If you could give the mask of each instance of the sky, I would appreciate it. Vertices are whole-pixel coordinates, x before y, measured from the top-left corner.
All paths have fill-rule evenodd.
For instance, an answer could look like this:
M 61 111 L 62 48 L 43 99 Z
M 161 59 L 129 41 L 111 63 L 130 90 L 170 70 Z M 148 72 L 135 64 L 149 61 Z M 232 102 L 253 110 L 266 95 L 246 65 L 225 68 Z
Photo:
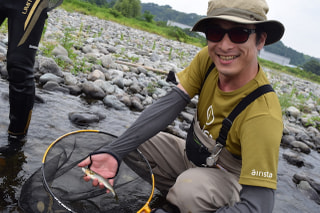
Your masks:
M 314 57 L 320 58 L 320 19 L 320 0 L 267 0 L 269 7 L 269 12 L 267 16 L 269 20 L 279 20 L 285 27 L 286 31 L 281 41 L 288 47 L 290 47 L 295 50 Z M 208 0 L 139 0 L 143 3 L 154 3 L 160 5 L 170 5 L 175 10 L 187 13 L 195 13 L 199 15 L 206 15 Z

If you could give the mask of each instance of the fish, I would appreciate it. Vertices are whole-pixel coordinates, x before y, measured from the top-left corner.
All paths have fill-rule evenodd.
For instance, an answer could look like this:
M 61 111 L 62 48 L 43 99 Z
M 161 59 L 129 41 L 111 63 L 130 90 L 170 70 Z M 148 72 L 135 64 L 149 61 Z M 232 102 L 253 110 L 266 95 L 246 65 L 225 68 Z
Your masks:
M 108 180 L 102 177 L 102 176 L 87 168 L 82 168 L 82 171 L 88 176 L 92 179 L 96 179 L 101 183 L 109 190 L 110 190 L 116 200 L 117 202 L 118 200 L 118 196 L 113 187 L 108 181 Z

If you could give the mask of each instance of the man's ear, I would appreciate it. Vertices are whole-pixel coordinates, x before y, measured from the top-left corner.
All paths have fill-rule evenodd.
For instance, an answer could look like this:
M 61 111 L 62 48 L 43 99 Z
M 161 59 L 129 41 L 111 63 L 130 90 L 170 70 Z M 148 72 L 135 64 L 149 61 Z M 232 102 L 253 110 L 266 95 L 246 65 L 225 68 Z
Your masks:
M 266 32 L 262 32 L 260 36 L 260 38 L 257 42 L 257 49 L 260 50 L 264 47 L 266 39 L 267 39 L 267 33 Z

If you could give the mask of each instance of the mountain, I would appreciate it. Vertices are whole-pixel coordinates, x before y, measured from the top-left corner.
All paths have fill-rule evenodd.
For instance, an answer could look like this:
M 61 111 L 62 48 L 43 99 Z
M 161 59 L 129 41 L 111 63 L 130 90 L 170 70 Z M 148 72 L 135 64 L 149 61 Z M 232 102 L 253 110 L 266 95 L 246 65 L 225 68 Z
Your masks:
M 180 23 L 185 25 L 192 26 L 200 19 L 203 17 L 194 13 L 189 13 L 189 14 L 177 11 L 172 9 L 172 7 L 168 5 L 162 6 L 152 3 L 142 3 L 141 6 L 143 15 L 144 11 L 148 11 L 155 16 L 154 19 L 156 21 L 162 21 L 166 22 L 169 20 Z

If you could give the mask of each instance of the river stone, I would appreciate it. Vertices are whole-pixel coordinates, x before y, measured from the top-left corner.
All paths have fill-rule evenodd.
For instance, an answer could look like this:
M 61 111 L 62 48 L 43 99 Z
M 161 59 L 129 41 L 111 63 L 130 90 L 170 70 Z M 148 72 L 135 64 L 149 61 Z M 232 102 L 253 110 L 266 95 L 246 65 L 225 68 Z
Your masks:
M 297 186 L 298 189 L 309 198 L 312 200 L 313 200 L 318 204 L 320 205 L 320 197 L 316 190 L 312 188 L 310 184 L 306 181 L 301 181 Z
M 300 167 L 304 166 L 304 161 L 301 156 L 296 153 L 293 152 L 289 150 L 284 153 L 283 154 L 283 158 L 287 160 L 288 163 L 294 165 L 298 167 Z
M 105 92 L 99 87 L 92 82 L 88 81 L 81 84 L 82 91 L 83 91 L 88 97 L 96 99 L 103 99 L 105 96 Z
M 304 153 L 309 154 L 311 151 L 309 147 L 304 143 L 299 141 L 293 141 L 291 144 L 292 147 L 297 149 Z
M 103 102 L 107 107 L 109 107 L 113 108 L 117 110 L 127 110 L 127 108 L 124 103 L 120 102 L 122 101 L 119 101 L 117 97 L 113 95 L 108 95 L 104 97 Z
M 63 83 L 64 81 L 64 79 L 54 74 L 50 73 L 45 73 L 44 75 L 40 76 L 39 81 L 41 84 L 45 84 L 46 82 L 51 81 L 58 83 Z
M 101 120 L 105 118 L 105 116 L 102 116 L 102 115 L 90 112 L 70 112 L 68 116 L 70 121 L 75 124 L 80 125 L 87 125 L 91 123 L 99 122 Z

